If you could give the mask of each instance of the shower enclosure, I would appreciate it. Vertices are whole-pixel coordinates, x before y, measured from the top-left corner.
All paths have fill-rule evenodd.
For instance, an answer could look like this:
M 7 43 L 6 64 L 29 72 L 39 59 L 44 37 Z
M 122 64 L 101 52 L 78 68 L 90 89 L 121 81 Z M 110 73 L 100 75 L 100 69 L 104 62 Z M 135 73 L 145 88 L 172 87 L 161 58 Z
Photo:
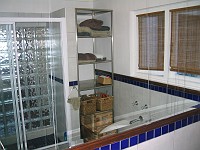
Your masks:
M 63 80 L 62 54 L 63 44 L 61 43 L 62 35 L 61 29 L 62 31 L 61 21 L 51 22 L 39 21 L 25 22 L 21 21 L 8 23 L 0 22 L 0 139 L 6 149 L 33 149 L 45 147 L 50 149 L 51 145 L 55 146 L 59 143 L 66 144 L 67 140 L 66 134 L 67 130 L 66 118 L 65 98 Z M 60 113 L 56 113 L 58 109 Z

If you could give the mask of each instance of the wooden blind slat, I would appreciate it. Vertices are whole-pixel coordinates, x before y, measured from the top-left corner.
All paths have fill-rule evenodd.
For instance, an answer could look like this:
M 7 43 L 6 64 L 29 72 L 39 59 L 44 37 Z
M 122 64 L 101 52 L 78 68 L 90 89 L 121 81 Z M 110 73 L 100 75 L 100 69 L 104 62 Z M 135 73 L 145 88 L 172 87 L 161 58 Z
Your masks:
M 192 9 L 191 7 L 188 11 L 188 9 L 183 9 L 179 11 L 173 11 L 172 14 L 172 25 L 171 40 L 170 61 L 170 70 L 173 71 L 200 75 L 200 23 L 200 7 L 195 7 Z
M 171 9 L 170 12 L 174 12 L 183 11 L 187 11 L 196 9 L 200 9 L 200 5 L 196 5 L 198 6 L 185 7 L 183 8 Z
M 164 70 L 164 12 L 160 12 L 156 13 L 151 13 L 151 15 L 138 15 L 138 19 L 139 47 L 139 63 L 138 65 L 139 69 L 152 70 Z

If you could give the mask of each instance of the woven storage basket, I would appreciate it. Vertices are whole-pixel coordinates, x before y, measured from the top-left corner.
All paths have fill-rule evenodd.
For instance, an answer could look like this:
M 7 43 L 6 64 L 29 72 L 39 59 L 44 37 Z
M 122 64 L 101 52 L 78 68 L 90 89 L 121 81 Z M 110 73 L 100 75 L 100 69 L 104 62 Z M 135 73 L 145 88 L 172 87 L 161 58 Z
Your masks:
M 92 114 L 96 112 L 96 97 L 92 97 L 82 96 L 81 99 L 81 103 L 80 110 L 81 114 L 85 115 Z
M 118 130 L 114 130 L 100 134 L 101 133 L 96 133 L 92 131 L 86 127 L 82 126 L 82 128 L 81 129 L 84 136 L 83 137 L 85 142 L 87 142 L 93 140 L 98 139 L 102 137 L 109 136 L 107 135 L 112 135 L 118 132 L 116 131 Z M 105 128 L 107 126 L 104 126 L 101 128 Z
M 112 111 L 106 111 L 104 112 L 98 112 L 94 114 L 88 115 L 82 115 L 81 118 L 81 124 L 89 129 L 94 132 L 98 133 L 104 128 L 106 128 L 104 127 L 113 123 L 113 115 Z
M 96 108 L 98 111 L 102 111 L 111 110 L 113 109 L 113 98 L 114 100 L 113 96 L 107 96 L 109 97 L 102 98 L 98 97 L 96 101 Z

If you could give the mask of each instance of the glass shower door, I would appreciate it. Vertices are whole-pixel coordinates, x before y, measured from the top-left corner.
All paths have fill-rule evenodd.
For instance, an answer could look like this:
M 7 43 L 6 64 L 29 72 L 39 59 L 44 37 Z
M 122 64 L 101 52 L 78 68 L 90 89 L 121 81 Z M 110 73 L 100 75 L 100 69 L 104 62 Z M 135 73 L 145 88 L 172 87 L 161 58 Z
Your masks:
M 27 148 L 30 149 L 34 149 L 44 147 L 49 147 L 64 141 L 63 135 L 66 130 L 66 126 L 65 122 L 66 118 L 65 113 L 63 83 L 59 81 L 63 80 L 62 67 L 61 44 L 60 23 L 38 22 L 16 22 L 16 35 L 17 49 L 19 72 L 21 92 L 21 97 L 23 105 L 23 110 L 24 122 L 26 134 Z M 63 114 L 55 112 L 58 108 Z
M 62 65 L 61 27 L 60 22 L 18 22 L 14 24 L 0 24 L 0 139 L 5 148 L 12 150 L 16 149 L 20 150 L 25 149 L 33 149 L 42 148 L 47 149 L 53 147 L 59 147 L 67 148 L 65 134 L 67 130 L 66 123 L 64 93 Z
M 21 127 L 19 125 L 20 120 L 19 111 L 18 105 L 17 94 L 15 89 L 17 89 L 16 82 L 17 78 L 15 68 L 16 70 L 16 65 L 15 61 L 14 52 L 15 47 L 14 44 L 14 35 L 13 24 L 0 24 L 0 139 L 2 143 L 6 149 L 22 149 L 24 145 L 20 144 L 20 142 L 22 140 L 22 136 L 19 132 L 21 131 Z

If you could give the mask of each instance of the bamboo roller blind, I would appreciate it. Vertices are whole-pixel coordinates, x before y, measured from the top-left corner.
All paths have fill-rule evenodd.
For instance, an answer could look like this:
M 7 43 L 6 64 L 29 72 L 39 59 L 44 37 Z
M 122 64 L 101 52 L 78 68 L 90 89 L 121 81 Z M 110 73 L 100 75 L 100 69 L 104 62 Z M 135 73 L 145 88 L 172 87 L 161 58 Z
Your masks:
M 146 70 L 164 70 L 164 12 L 162 11 L 163 12 L 158 12 L 146 14 L 138 15 L 138 22 L 139 40 L 139 61 L 138 65 L 139 69 Z
M 200 75 L 200 6 L 194 6 L 196 7 L 192 7 L 181 9 L 172 10 L 171 12 L 172 16 L 171 23 L 171 40 L 170 61 L 170 70 L 173 71 Z

